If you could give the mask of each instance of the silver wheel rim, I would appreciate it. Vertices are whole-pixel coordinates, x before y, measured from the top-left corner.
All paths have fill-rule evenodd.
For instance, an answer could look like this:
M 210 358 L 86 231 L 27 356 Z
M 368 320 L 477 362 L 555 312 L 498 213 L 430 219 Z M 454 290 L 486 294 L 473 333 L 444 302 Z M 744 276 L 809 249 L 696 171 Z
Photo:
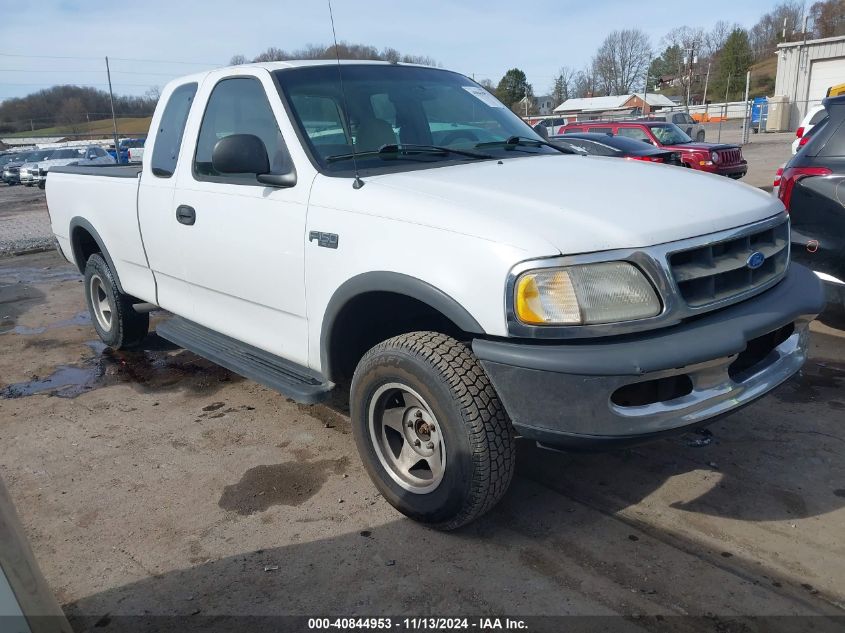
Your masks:
M 378 388 L 370 401 L 368 419 L 370 438 L 380 463 L 393 480 L 406 491 L 417 494 L 426 494 L 436 489 L 442 481 L 446 466 L 446 449 L 441 427 L 428 405 L 416 391 L 401 383 L 388 383 Z
M 113 308 L 111 304 L 103 282 L 99 275 L 92 275 L 89 287 L 93 312 L 95 317 L 101 328 L 105 331 L 110 331 L 112 326 Z

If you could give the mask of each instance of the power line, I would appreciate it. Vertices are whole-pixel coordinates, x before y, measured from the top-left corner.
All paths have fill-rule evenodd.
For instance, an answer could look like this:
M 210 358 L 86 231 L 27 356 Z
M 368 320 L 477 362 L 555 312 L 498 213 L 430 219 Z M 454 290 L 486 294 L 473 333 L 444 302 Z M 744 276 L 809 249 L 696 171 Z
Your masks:
M 37 69 L 16 69 L 0 68 L 0 72 L 42 73 L 102 73 L 103 71 L 99 69 L 55 69 L 51 70 Z M 150 75 L 174 77 L 176 73 L 146 72 L 132 71 L 113 70 L 112 74 Z
M 149 59 L 119 58 L 110 58 L 118 61 L 122 61 L 148 63 L 177 64 L 204 66 L 219 66 L 219 63 L 185 61 L 177 60 L 157 60 Z M 4 53 L 0 52 L 0 57 L 32 58 L 33 59 L 63 59 L 86 60 L 95 60 L 99 61 L 102 59 L 98 57 L 69 56 L 37 55 L 33 55 L 14 53 Z

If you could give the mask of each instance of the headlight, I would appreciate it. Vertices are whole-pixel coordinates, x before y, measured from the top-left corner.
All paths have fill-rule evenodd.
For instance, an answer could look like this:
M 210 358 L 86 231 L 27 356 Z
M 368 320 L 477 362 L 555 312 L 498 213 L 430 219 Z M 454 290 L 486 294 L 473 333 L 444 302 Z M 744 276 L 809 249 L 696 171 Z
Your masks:
M 527 325 L 574 325 L 607 323 L 640 319 L 658 315 L 661 310 L 661 304 L 652 286 L 640 270 L 628 262 L 606 262 L 536 270 L 525 272 L 517 280 L 515 285 L 514 308 L 518 319 Z
M 716 163 L 719 162 L 719 155 L 716 151 L 712 151 L 710 155 L 712 162 Z

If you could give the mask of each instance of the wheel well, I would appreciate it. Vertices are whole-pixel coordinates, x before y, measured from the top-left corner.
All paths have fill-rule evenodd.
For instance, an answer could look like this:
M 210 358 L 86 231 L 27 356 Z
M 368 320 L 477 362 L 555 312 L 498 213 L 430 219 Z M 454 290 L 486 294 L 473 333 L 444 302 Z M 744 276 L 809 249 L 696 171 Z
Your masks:
M 416 331 L 434 331 L 449 335 L 459 340 L 468 340 L 472 337 L 443 314 L 423 301 L 398 293 L 378 291 L 361 294 L 349 300 L 337 314 L 327 342 L 327 354 L 328 366 L 323 369 L 334 383 L 348 384 L 359 361 L 366 352 L 378 343 L 401 334 Z
M 71 243 L 73 256 L 76 264 L 79 270 L 84 273 L 86 263 L 89 257 L 93 254 L 102 252 L 98 243 L 91 233 L 81 226 L 78 226 L 73 229 L 71 236 Z

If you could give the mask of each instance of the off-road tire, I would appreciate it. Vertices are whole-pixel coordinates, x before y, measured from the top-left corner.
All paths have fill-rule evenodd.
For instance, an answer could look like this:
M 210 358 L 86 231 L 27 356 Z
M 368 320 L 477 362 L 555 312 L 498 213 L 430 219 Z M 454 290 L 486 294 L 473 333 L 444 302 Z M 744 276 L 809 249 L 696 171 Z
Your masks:
M 435 332 L 414 332 L 389 339 L 370 349 L 359 362 L 353 377 L 350 395 L 352 429 L 356 444 L 366 470 L 385 499 L 406 516 L 440 530 L 452 530 L 471 522 L 491 509 L 503 496 L 511 481 L 515 465 L 515 441 L 513 428 L 493 386 L 478 360 L 466 345 L 446 335 Z M 424 494 L 411 493 L 396 483 L 379 457 L 370 429 L 370 404 L 380 388 L 392 383 L 401 383 L 410 387 L 420 395 L 436 417 L 445 446 L 446 462 L 442 479 L 435 489 Z
M 93 325 L 100 339 L 108 346 L 114 349 L 125 349 L 135 346 L 143 340 L 149 329 L 149 314 L 136 312 L 133 307 L 133 298 L 121 293 L 115 281 L 113 274 L 105 260 L 98 252 L 89 257 L 86 264 L 84 277 L 86 301 Z M 92 301 L 92 281 L 95 277 L 100 281 L 96 285 L 103 290 L 111 309 L 110 326 L 106 328 L 98 317 L 94 299 Z
M 699 142 L 703 142 L 705 139 L 705 133 L 703 130 L 699 130 L 696 135 L 696 141 Z

